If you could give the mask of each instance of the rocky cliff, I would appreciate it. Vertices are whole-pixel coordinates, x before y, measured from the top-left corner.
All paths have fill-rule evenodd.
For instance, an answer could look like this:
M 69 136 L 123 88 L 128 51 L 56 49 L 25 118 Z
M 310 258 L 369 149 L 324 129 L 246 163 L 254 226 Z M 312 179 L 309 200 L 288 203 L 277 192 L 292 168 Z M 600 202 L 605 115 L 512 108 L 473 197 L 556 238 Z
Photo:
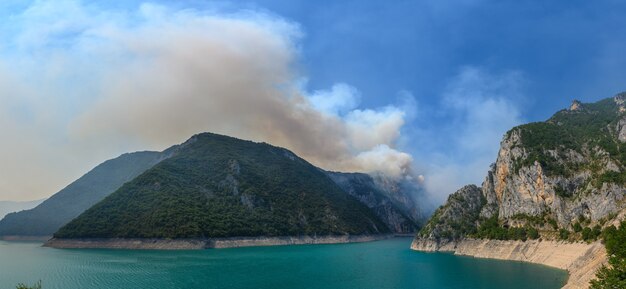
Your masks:
M 496 161 L 491 167 L 481 187 L 466 186 L 450 196 L 446 204 L 439 208 L 417 236 L 411 248 L 424 251 L 442 250 L 480 257 L 536 262 L 569 270 L 570 280 L 566 288 L 586 288 L 596 269 L 606 262 L 606 257 L 598 240 L 604 228 L 622 219 L 625 214 L 626 174 L 626 92 L 594 103 L 574 101 L 570 108 L 559 111 L 545 122 L 530 123 L 513 128 L 504 135 Z M 560 258 L 567 261 L 553 265 Z
M 425 238 L 459 238 L 469 235 L 480 235 L 481 226 L 486 226 L 489 220 L 496 220 L 498 226 L 505 229 L 516 228 L 531 228 L 538 231 L 541 238 L 548 239 L 590 240 L 598 237 L 600 229 L 614 219 L 626 205 L 624 198 L 626 191 L 626 92 L 595 103 L 582 103 L 575 101 L 570 108 L 559 111 L 547 121 L 527 124 L 512 128 L 503 138 L 496 162 L 491 166 L 481 188 L 469 186 L 452 195 L 446 204 L 438 210 L 418 236 Z M 469 201 L 461 204 L 460 199 Z

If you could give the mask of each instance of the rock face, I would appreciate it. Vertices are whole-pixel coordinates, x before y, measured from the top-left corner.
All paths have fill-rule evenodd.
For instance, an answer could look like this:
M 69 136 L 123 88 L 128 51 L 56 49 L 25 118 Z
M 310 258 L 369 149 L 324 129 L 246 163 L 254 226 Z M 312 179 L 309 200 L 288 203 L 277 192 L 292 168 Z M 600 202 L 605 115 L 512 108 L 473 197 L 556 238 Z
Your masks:
M 471 232 L 465 230 L 468 228 L 472 228 L 478 220 L 481 208 L 485 205 L 486 201 L 482 193 L 481 189 L 474 185 L 467 185 L 451 195 L 449 197 L 445 205 L 436 210 L 428 224 L 423 229 L 420 237 L 430 239 L 458 239 Z
M 402 180 L 387 178 L 377 175 L 371 176 L 367 174 L 357 173 L 350 173 L 328 172 L 327 174 L 345 191 L 372 210 L 393 232 L 401 234 L 412 233 L 416 230 L 425 218 L 417 206 L 414 197 L 416 187 L 409 184 L 403 184 Z
M 626 215 L 626 93 L 610 98 L 593 103 L 574 102 L 569 109 L 560 111 L 546 121 L 521 125 L 510 130 L 503 138 L 496 162 L 492 165 L 481 187 L 467 186 L 450 196 L 447 203 L 440 208 L 416 237 L 412 249 L 424 251 L 453 251 L 458 254 L 481 257 L 534 262 L 569 270 L 570 279 L 566 288 L 587 288 L 598 267 L 606 262 L 604 250 L 599 242 L 588 244 L 575 242 L 596 240 L 602 228 L 614 223 Z M 512 233 L 524 232 L 520 240 L 527 240 L 527 232 L 533 232 L 532 238 L 541 240 L 516 241 L 476 240 L 471 238 L 494 238 L 506 240 L 519 237 Z
M 624 208 L 626 149 L 622 140 L 620 124 L 626 121 L 625 116 L 620 111 L 622 106 L 621 95 L 592 104 L 578 104 L 576 109 L 560 112 L 544 123 L 538 123 L 520 126 L 509 131 L 502 142 L 498 157 L 483 185 L 483 193 L 488 201 L 487 208 L 482 211 L 484 217 L 497 212 L 488 209 L 496 206 L 499 220 L 508 220 L 516 216 L 539 216 L 547 214 L 555 218 L 560 227 L 566 228 L 581 218 L 589 219 L 594 223 Z
M 588 104 L 575 101 L 570 109 L 560 111 L 545 122 L 531 123 L 513 128 L 503 137 L 496 161 L 491 167 L 480 189 L 467 186 L 451 196 L 447 203 L 438 211 L 421 232 L 420 237 L 439 238 L 460 238 L 477 229 L 484 220 L 495 217 L 503 227 L 531 226 L 540 230 L 542 238 L 557 239 L 557 229 L 573 230 L 573 224 L 581 223 L 585 226 L 604 225 L 625 208 L 626 180 L 626 130 L 625 94 L 620 94 L 615 97 Z M 481 193 L 484 203 L 473 202 L 471 208 L 462 207 L 454 196 L 476 195 L 477 190 Z M 465 224 L 459 230 L 458 220 L 469 220 L 470 224 Z M 478 213 L 479 218 L 472 218 Z

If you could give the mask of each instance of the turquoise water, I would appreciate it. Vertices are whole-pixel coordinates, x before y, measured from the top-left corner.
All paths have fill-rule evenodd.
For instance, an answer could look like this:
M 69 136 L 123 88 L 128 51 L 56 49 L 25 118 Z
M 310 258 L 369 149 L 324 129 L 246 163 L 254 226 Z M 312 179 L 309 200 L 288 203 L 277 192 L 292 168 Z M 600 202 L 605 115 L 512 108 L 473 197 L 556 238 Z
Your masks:
M 39 243 L 18 243 L 0 242 L 0 289 L 13 288 L 19 282 L 34 282 L 41 279 L 45 289 L 94 289 L 205 288 L 220 288 L 237 289 L 241 288 L 278 289 L 285 288 L 322 289 L 362 289 L 366 288 L 381 289 L 443 289 L 448 288 L 513 289 L 517 288 L 552 289 L 560 288 L 566 279 L 566 272 L 543 266 L 523 263 L 461 257 L 443 253 L 422 253 L 409 250 L 411 238 L 399 238 L 384 241 L 352 244 L 293 246 L 239 248 L 196 251 L 61 250 L 41 247 Z

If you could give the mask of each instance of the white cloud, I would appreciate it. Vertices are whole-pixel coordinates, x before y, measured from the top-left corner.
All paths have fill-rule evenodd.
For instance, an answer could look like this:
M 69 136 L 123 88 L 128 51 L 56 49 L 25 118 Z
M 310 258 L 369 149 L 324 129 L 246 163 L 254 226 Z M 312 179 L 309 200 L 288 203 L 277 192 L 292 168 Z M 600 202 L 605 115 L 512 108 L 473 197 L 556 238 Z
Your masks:
M 490 74 L 486 70 L 476 67 L 466 67 L 461 70 L 459 74 L 450 81 L 443 95 L 441 104 L 447 123 L 441 125 L 438 132 L 428 131 L 422 133 L 421 137 L 431 138 L 433 133 L 441 135 L 436 141 L 440 143 L 447 143 L 449 153 L 444 155 L 439 152 L 431 153 L 419 160 L 426 163 L 425 188 L 437 203 L 441 203 L 447 196 L 463 186 L 472 183 L 480 186 L 485 177 L 491 163 L 495 162 L 500 142 L 505 132 L 523 122 L 517 100 L 523 97 L 522 91 L 525 81 L 521 72 L 511 71 L 500 74 Z
M 319 111 L 332 115 L 342 115 L 358 107 L 361 97 L 360 93 L 356 88 L 344 83 L 339 83 L 332 86 L 331 90 L 318 90 L 309 95 L 308 98 L 313 106 Z

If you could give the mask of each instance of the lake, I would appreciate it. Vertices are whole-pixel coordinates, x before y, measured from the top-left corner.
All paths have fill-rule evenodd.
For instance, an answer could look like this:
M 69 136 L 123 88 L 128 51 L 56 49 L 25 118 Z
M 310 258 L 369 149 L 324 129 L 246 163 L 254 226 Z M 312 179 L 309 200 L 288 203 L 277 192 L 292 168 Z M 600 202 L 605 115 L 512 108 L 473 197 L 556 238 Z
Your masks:
M 314 245 L 213 249 L 198 251 L 141 251 L 119 250 L 65 250 L 40 247 L 41 243 L 0 241 L 0 289 L 13 288 L 20 282 L 33 283 L 42 279 L 43 289 L 104 289 L 195 288 L 238 289 L 243 288 L 276 289 L 286 288 L 321 289 L 361 289 L 365 288 L 386 289 L 438 289 L 453 288 L 482 289 L 518 288 L 551 289 L 560 288 L 567 278 L 567 272 L 544 266 L 519 262 L 479 259 L 443 253 L 422 253 L 409 250 L 411 238 L 397 238 L 376 242 L 329 245 Z

